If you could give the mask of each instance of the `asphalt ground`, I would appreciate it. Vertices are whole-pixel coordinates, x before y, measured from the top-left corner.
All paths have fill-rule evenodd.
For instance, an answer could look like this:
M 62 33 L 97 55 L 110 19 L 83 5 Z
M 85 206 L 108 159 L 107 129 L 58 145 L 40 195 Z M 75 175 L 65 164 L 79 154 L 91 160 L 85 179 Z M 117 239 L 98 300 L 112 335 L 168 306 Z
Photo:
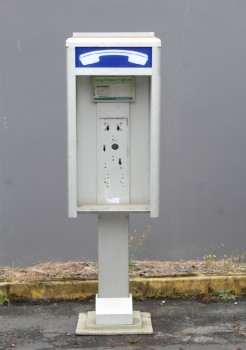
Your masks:
M 146 349 L 153 350 L 163 349 L 174 350 L 246 350 L 246 298 L 225 302 L 211 302 L 163 299 L 147 299 L 142 301 L 134 300 L 134 310 L 151 313 L 154 334 L 150 335 L 98 336 L 75 336 L 75 330 L 79 312 L 94 311 L 95 306 L 94 297 L 90 300 L 85 300 L 78 302 L 44 302 L 37 304 L 23 303 L 0 306 L 0 349 L 36 350 L 57 349 L 100 349 L 104 350 L 111 349 L 119 350 L 123 349 L 134 350 Z

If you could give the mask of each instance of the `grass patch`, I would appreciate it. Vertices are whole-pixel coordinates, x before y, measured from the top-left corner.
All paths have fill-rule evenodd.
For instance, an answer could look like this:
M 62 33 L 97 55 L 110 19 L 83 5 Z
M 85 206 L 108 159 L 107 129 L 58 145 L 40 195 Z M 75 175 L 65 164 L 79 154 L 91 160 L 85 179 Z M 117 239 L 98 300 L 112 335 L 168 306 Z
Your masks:
M 8 295 L 3 295 L 5 294 L 1 295 L 0 296 L 0 306 L 4 305 L 8 305 L 9 306 L 10 305 L 10 301 L 7 296 Z
M 236 299 L 236 295 L 235 295 L 233 290 L 228 290 L 230 291 L 225 290 L 217 291 L 212 290 L 211 293 L 211 297 L 216 299 L 217 297 L 219 300 L 226 301 L 235 301 Z

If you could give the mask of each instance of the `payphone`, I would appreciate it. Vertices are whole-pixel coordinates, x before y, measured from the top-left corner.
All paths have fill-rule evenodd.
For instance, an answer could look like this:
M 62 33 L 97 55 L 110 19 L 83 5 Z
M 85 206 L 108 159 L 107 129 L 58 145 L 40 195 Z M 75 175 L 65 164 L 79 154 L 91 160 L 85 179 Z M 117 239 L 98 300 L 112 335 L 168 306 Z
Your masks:
M 99 283 L 95 313 L 80 314 L 76 334 L 102 334 L 105 326 L 112 328 L 112 333 L 119 333 L 119 327 L 129 333 L 152 333 L 150 317 L 144 313 L 134 312 L 132 306 L 132 298 L 129 292 L 128 267 L 128 230 L 130 213 L 150 213 L 150 217 L 159 217 L 159 156 L 160 124 L 160 53 L 161 41 L 152 33 L 74 33 L 72 38 L 67 39 L 67 85 L 68 107 L 68 207 L 69 217 L 75 218 L 80 213 L 98 213 L 98 243 Z

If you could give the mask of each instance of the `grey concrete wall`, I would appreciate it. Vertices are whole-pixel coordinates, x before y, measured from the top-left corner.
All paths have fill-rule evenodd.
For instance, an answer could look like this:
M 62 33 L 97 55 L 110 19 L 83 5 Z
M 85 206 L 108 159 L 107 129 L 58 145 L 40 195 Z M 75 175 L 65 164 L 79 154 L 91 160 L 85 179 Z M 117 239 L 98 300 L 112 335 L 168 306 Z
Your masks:
M 1 0 L 0 5 L 0 215 L 0 264 L 24 265 L 41 261 L 79 259 L 97 259 L 97 215 L 83 215 L 77 219 L 68 219 L 66 209 L 66 114 L 65 39 L 75 31 L 153 31 L 163 40 L 162 69 L 163 75 L 162 108 L 161 201 L 161 218 L 152 220 L 146 215 L 134 215 L 131 219 L 131 227 L 141 233 L 148 224 L 152 226 L 152 231 L 143 247 L 139 251 L 139 256 L 148 259 L 172 259 L 201 258 L 213 248 L 214 252 L 219 245 L 219 254 L 228 254 L 246 250 L 246 133 L 246 4 L 245 0 L 123 0 L 83 0 Z

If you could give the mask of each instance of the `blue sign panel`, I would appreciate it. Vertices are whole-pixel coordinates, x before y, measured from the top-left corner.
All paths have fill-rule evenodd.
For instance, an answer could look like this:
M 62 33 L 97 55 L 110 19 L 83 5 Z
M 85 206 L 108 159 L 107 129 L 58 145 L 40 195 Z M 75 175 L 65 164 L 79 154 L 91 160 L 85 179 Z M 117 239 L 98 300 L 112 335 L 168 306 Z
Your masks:
M 75 64 L 77 68 L 111 68 L 115 67 L 128 68 L 132 67 L 137 68 L 148 68 L 152 67 L 152 47 L 140 47 L 142 48 L 134 47 L 76 47 L 75 56 Z

